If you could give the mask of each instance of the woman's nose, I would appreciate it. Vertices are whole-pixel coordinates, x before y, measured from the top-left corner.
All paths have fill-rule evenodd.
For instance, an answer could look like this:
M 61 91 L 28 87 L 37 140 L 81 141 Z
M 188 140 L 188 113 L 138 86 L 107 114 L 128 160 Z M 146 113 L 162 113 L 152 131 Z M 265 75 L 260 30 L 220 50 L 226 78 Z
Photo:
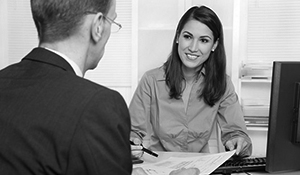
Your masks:
M 190 44 L 189 46 L 189 50 L 193 52 L 199 51 L 198 50 L 198 41 L 197 40 L 193 40 Z

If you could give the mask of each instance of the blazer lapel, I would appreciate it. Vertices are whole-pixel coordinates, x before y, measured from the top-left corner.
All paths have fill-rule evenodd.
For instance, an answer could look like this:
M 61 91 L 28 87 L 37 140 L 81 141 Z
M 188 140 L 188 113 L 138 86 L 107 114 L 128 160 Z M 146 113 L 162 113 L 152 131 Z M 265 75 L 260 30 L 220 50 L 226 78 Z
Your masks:
M 39 48 L 34 48 L 30 53 L 23 58 L 23 59 L 27 60 L 31 60 L 41 62 L 48 64 L 50 64 L 54 66 L 59 67 L 66 71 L 75 73 L 75 72 L 71 66 L 68 62 L 58 55 L 46 49 L 37 47 Z

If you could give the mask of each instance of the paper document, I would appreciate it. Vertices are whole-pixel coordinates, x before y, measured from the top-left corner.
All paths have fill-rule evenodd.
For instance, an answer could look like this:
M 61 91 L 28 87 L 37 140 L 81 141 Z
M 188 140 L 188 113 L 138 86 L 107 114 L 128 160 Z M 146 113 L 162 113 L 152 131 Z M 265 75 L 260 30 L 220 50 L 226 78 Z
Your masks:
M 165 160 L 160 161 L 155 163 L 145 164 L 140 164 L 135 167 L 141 167 L 145 170 L 148 175 L 169 175 L 170 172 L 177 169 L 184 168 L 197 167 L 200 171 L 200 175 L 207 175 L 211 173 L 227 160 L 237 151 L 235 150 L 227 152 L 213 154 L 194 156 L 196 157 L 171 157 Z

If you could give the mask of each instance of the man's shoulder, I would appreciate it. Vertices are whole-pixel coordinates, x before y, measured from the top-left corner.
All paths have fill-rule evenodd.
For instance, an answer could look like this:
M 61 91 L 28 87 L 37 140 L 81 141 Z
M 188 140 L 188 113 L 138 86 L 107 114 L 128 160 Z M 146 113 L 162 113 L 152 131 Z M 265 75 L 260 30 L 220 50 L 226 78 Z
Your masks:
M 105 86 L 91 80 L 75 76 L 73 82 L 77 86 L 74 88 L 76 88 L 80 91 L 88 92 L 93 93 L 97 93 L 99 92 L 113 94 L 118 94 L 118 92 L 114 90 L 109 88 L 110 87 Z

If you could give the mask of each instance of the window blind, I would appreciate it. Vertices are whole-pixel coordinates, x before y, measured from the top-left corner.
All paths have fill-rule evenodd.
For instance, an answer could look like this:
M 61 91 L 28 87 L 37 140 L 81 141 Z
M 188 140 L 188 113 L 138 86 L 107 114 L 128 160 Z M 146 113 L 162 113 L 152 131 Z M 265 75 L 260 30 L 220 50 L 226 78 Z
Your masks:
M 105 52 L 96 69 L 88 71 L 87 72 L 85 77 L 94 81 L 100 84 L 108 86 L 131 86 L 132 60 L 132 13 L 132 1 L 117 0 L 117 5 L 116 9 L 117 15 L 116 21 L 122 25 L 122 29 L 117 33 L 111 33 L 111 34 L 105 49 Z
M 136 52 L 132 47 L 133 43 L 132 39 L 135 34 L 132 28 L 135 14 L 131 14 L 137 9 L 133 9 L 137 3 L 133 0 L 131 1 L 117 0 L 116 12 L 118 16 L 115 21 L 123 25 L 122 29 L 117 33 L 112 33 L 106 45 L 105 52 L 96 69 L 87 71 L 85 78 L 89 79 L 97 83 L 119 91 L 123 96 L 128 104 L 130 100 L 133 90 L 133 82 L 138 80 L 136 79 L 134 73 L 135 67 L 133 67 L 136 63 Z M 35 47 L 38 46 L 38 38 L 32 17 L 30 6 L 30 1 L 21 0 L 3 0 L 4 3 L 0 4 L 7 6 L 7 10 L 0 12 L 7 20 L 0 19 L 2 23 L 4 20 L 6 26 L 1 28 L 2 34 L 6 37 L 0 37 L 6 41 L 1 41 L 1 45 L 5 47 L 0 50 L 2 52 L 3 58 L 8 60 L 0 62 L 2 64 L 8 64 L 0 67 L 5 67 L 10 64 L 18 62 Z
M 30 1 L 7 0 L 8 9 L 7 11 L 8 15 L 7 16 L 8 20 L 7 25 L 7 32 L 6 30 L 7 36 L 8 63 L 11 64 L 20 61 L 27 53 L 31 51 L 32 48 L 37 47 L 38 43 L 38 38 L 37 34 L 32 17 L 31 12 L 30 5 Z
M 267 61 L 300 60 L 300 1 L 298 0 L 248 0 L 248 13 L 247 40 L 246 53 L 248 61 Z

